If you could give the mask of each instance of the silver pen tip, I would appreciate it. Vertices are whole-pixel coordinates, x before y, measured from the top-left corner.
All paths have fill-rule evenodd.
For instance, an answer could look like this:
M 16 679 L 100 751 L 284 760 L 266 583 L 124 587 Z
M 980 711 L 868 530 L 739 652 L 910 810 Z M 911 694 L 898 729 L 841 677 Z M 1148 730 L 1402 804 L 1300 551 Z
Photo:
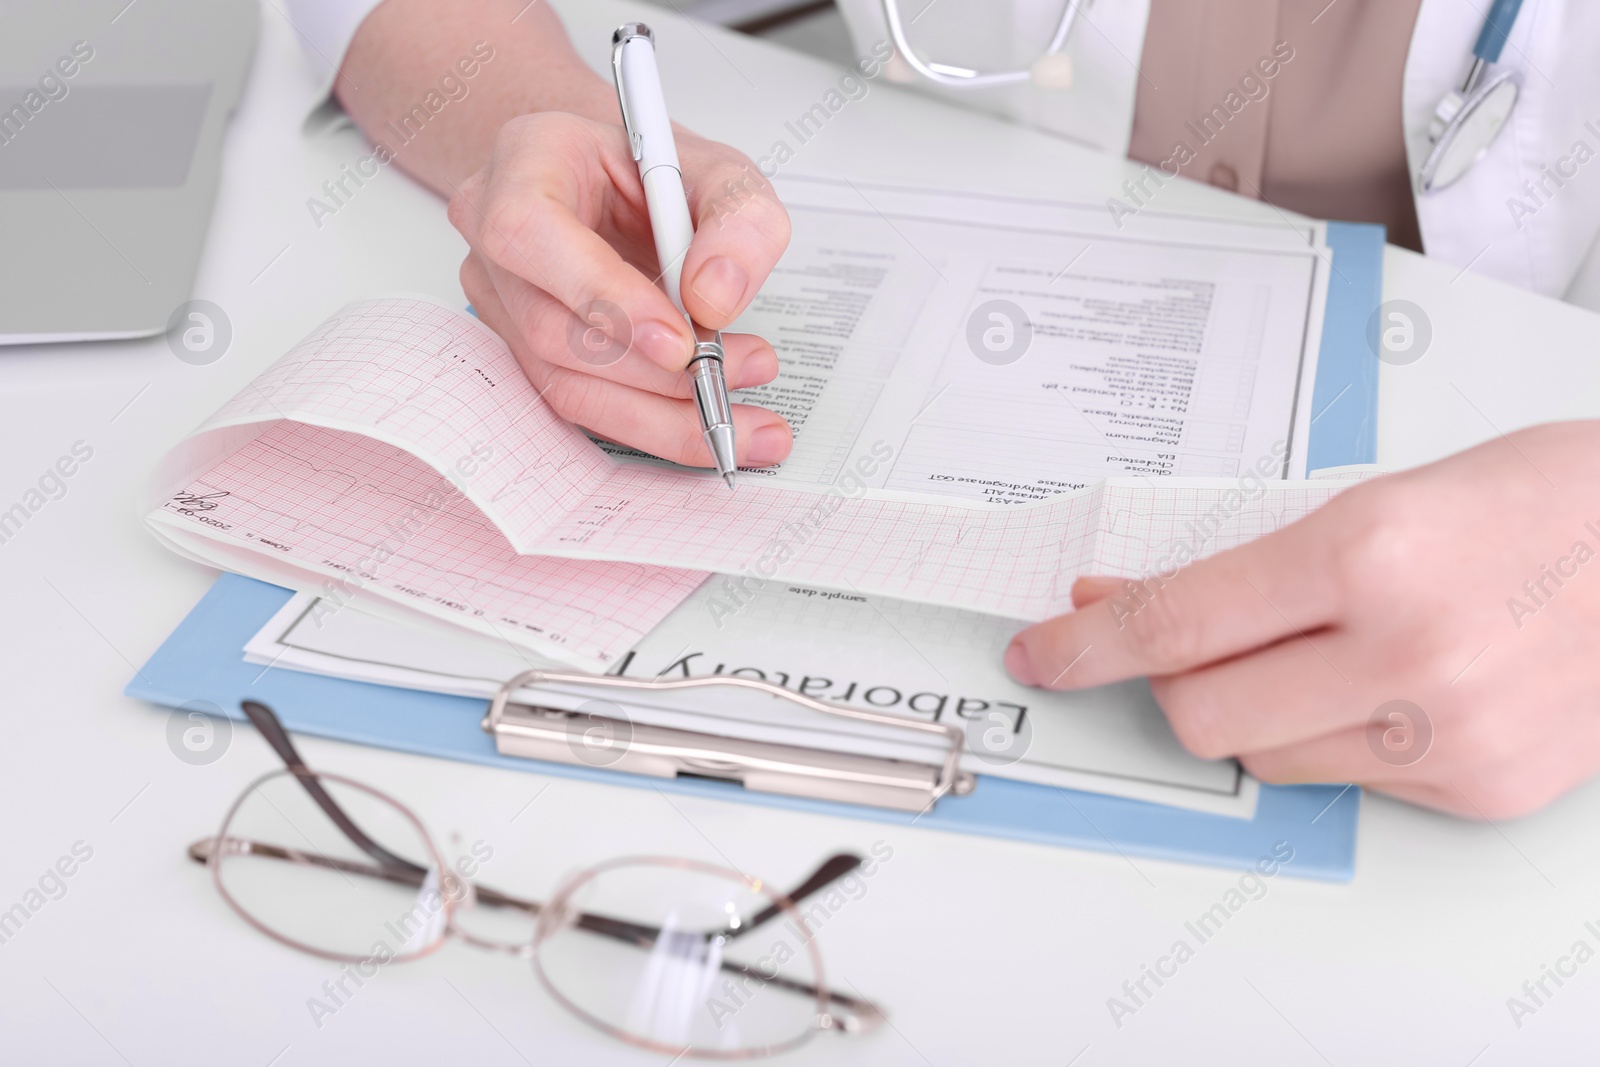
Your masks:
M 735 490 L 734 471 L 731 470 L 724 472 L 722 476 L 730 491 Z

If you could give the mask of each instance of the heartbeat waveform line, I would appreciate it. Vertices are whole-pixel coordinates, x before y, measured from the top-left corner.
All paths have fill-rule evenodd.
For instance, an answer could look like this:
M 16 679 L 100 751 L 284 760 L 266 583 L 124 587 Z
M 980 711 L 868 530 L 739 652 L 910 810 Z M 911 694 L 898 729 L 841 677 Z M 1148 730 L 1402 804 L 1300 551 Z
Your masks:
M 475 419 L 475 430 L 502 437 L 523 423 L 522 415 L 543 405 L 508 352 L 492 340 L 444 312 L 418 311 L 419 305 L 393 300 L 376 302 L 335 317 L 262 374 L 255 384 L 271 404 L 293 394 L 296 409 L 308 398 L 322 400 L 326 410 L 331 396 L 343 396 L 347 403 L 337 405 L 346 415 L 351 405 L 367 415 L 371 424 L 379 427 L 404 413 L 430 427 L 412 427 L 424 436 L 451 422 L 439 412 Z M 457 394 L 464 380 L 479 386 L 478 395 L 508 381 L 516 386 L 514 392 L 528 396 L 521 415 L 509 416 L 503 403 L 464 404 Z M 240 397 L 223 412 L 261 411 L 254 398 Z M 552 420 L 546 418 L 538 429 L 549 430 Z M 407 360 L 424 364 L 420 367 L 406 365 Z M 395 381 L 405 383 L 397 392 Z
M 581 475 L 593 475 L 599 466 L 594 457 L 575 452 L 552 459 L 545 458 L 520 466 L 515 474 L 498 490 L 490 498 L 491 502 L 497 503 L 508 495 L 515 493 L 520 494 L 524 483 L 534 481 L 539 472 L 548 471 L 557 476 L 565 475 L 571 468 L 579 468 Z M 594 488 L 583 486 L 576 477 L 568 481 L 566 488 L 573 489 Z M 547 482 L 540 480 L 539 485 L 548 486 Z
M 395 502 L 399 507 L 394 511 L 378 515 L 372 522 L 391 521 L 404 512 L 407 518 L 438 512 L 453 499 L 447 496 L 445 505 L 435 506 L 408 491 L 393 490 L 379 483 L 366 472 L 348 471 L 331 466 L 320 466 L 315 460 L 298 452 L 287 434 L 275 429 L 261 435 L 216 470 L 226 473 L 243 471 L 256 461 L 260 452 L 274 453 L 290 463 L 304 466 L 315 474 L 347 485 L 326 495 L 329 505 L 366 499 L 357 490 L 367 490 L 369 494 Z M 267 507 L 244 497 L 233 497 L 237 503 L 251 503 L 260 510 L 279 515 L 291 524 L 291 530 L 297 533 L 302 526 L 313 526 L 330 534 L 336 533 L 328 527 L 306 522 L 303 517 L 305 500 L 318 498 L 314 486 L 304 482 L 293 512 Z M 411 462 L 419 473 L 437 476 L 433 470 L 400 450 L 394 450 L 396 459 L 403 457 Z M 490 525 L 483 515 L 472 508 L 471 512 L 485 527 Z M 340 457 L 340 467 L 349 466 L 350 453 Z M 449 485 L 444 478 L 437 478 L 438 487 Z M 436 491 L 434 486 L 417 486 L 428 491 Z M 370 446 L 383 447 L 381 443 L 368 441 Z M 402 472 L 390 472 L 396 477 L 402 477 Z
M 401 412 L 409 410 L 420 420 L 427 420 L 443 426 L 447 422 L 436 413 L 440 405 L 421 402 L 425 395 L 432 394 L 459 407 L 459 398 L 443 384 L 436 380 L 417 383 L 409 393 L 398 394 L 378 387 L 376 382 L 351 381 L 347 371 L 342 375 L 312 374 L 307 364 L 298 363 L 283 367 L 279 375 L 270 371 L 259 380 L 263 393 L 293 409 L 297 402 L 283 399 L 291 391 L 319 398 L 331 393 L 346 394 L 352 399 L 380 406 L 382 410 L 371 421 L 373 425 L 380 426 Z M 486 412 L 477 416 L 482 424 L 490 417 Z M 332 361 L 343 367 L 348 367 L 348 361 Z M 303 375 L 292 375 L 296 371 L 308 371 Z

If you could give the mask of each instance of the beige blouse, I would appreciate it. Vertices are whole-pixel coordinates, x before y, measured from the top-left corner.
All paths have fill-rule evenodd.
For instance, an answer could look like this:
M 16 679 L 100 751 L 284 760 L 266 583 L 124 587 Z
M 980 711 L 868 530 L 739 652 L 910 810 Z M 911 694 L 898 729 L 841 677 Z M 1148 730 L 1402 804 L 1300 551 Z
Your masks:
M 1129 157 L 1226 189 L 1316 217 L 1385 223 L 1390 242 L 1420 251 L 1421 245 L 1403 139 L 1401 101 L 1404 68 L 1420 0 L 1151 0 L 1137 93 Z

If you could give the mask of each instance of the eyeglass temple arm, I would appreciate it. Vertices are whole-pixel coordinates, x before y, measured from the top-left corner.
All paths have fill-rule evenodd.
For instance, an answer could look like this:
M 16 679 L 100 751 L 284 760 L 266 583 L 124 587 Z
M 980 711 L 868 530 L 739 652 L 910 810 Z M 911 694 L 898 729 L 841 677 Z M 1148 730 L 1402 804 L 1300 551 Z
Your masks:
M 742 920 L 737 928 L 708 931 L 704 936 L 719 935 L 731 942 L 783 913 L 786 907 L 793 907 L 860 866 L 862 857 L 847 853 L 839 853 L 827 858 L 805 879 L 785 896 L 748 919 Z M 654 944 L 661 932 L 658 928 L 588 913 L 579 913 L 574 923 L 581 929 L 614 939 L 633 942 L 646 947 Z M 819 993 L 814 984 L 777 975 L 769 976 L 736 961 L 723 959 L 718 969 L 814 999 Z M 829 989 L 825 992 L 829 1001 L 848 1010 L 855 1018 L 855 1028 L 869 1029 L 886 1018 L 886 1013 L 871 1001 Z
M 420 885 L 427 869 L 391 853 L 365 834 L 326 791 L 299 755 L 282 723 L 268 705 L 248 700 L 241 702 L 241 708 L 323 811 L 355 845 L 385 868 L 403 871 L 416 878 L 393 879 L 409 885 Z M 791 904 L 801 901 L 857 868 L 862 861 L 857 855 L 841 853 L 828 858 L 784 899 Z M 513 907 L 536 915 L 540 905 L 510 897 L 488 888 L 475 886 L 480 904 Z M 733 940 L 761 926 L 782 912 L 782 902 L 773 904 L 722 935 Z M 322 865 L 338 868 L 346 866 L 339 861 L 328 859 Z M 194 856 L 193 846 L 190 855 L 199 862 L 205 862 L 204 857 Z M 659 932 L 649 929 L 652 938 Z
M 244 847 L 250 854 L 381 879 L 414 888 L 423 885 L 426 870 L 411 863 L 402 868 L 369 866 L 361 863 L 252 841 L 229 839 L 233 843 Z M 783 899 L 791 905 L 797 904 L 859 866 L 862 860 L 853 854 L 841 853 L 830 857 Z M 653 939 L 661 933 L 658 928 L 581 912 L 576 922 L 581 928 L 610 936 Z M 514 909 L 536 916 L 542 909 L 542 904 L 513 896 L 474 882 L 472 890 L 479 905 Z M 776 918 L 784 909 L 781 904 L 772 904 L 741 924 L 736 930 L 716 931 L 730 941 Z M 217 844 L 216 838 L 204 838 L 191 844 L 186 852 L 192 861 L 203 865 L 209 862 Z
M 237 838 L 227 838 L 228 843 L 249 855 L 287 861 L 387 881 L 413 888 L 421 888 L 426 878 L 427 870 L 410 863 L 406 867 L 378 866 Z M 489 906 L 511 908 L 537 915 L 541 907 L 538 903 L 513 897 L 488 887 L 473 884 L 473 891 L 478 902 Z M 192 861 L 202 865 L 209 863 L 217 845 L 217 838 L 204 838 L 191 843 L 186 852 Z
M 229 839 L 246 848 L 250 854 L 371 877 L 413 887 L 422 886 L 427 871 L 411 863 L 400 869 L 392 866 L 375 866 L 256 842 Z M 654 943 L 661 933 L 659 928 L 586 912 L 577 915 L 575 925 L 586 931 L 616 940 L 649 946 Z M 841 852 L 826 859 L 783 900 L 793 906 L 860 866 L 861 857 Z M 815 985 L 779 976 L 769 977 L 733 961 L 723 959 L 720 969 L 813 998 L 818 994 Z M 543 905 L 473 883 L 473 891 L 479 904 L 510 908 L 537 916 Z M 869 1001 L 829 989 L 827 998 L 855 1013 L 866 1027 L 885 1017 L 881 1008 Z M 782 914 L 782 904 L 773 904 L 762 910 L 734 931 L 718 931 L 730 941 Z M 209 861 L 219 840 L 207 837 L 191 844 L 187 850 L 190 860 L 203 865 Z
M 749 918 L 737 920 L 739 924 L 704 932 L 703 937 L 719 936 L 730 942 L 761 926 L 782 914 L 786 907 L 792 907 L 861 865 L 861 857 L 841 852 L 823 861 L 816 870 L 788 894 Z M 581 911 L 574 922 L 579 928 L 621 939 L 638 940 L 647 944 L 654 943 L 661 932 L 658 928 Z M 480 895 L 480 903 L 486 899 Z M 734 969 L 740 965 L 730 964 Z
M 241 709 L 276 752 L 314 801 L 355 846 L 384 867 L 413 872 L 421 879 L 426 873 L 426 869 L 390 852 L 363 832 L 328 793 L 299 755 L 281 721 L 267 705 L 254 701 L 241 701 Z
M 785 903 L 795 905 L 859 867 L 862 861 L 861 857 L 846 853 L 838 853 L 824 860 L 812 874 L 796 887 L 780 902 L 771 904 L 751 918 L 743 921 L 738 929 L 728 932 L 725 936 L 730 940 L 736 939 L 759 927 L 782 913 Z

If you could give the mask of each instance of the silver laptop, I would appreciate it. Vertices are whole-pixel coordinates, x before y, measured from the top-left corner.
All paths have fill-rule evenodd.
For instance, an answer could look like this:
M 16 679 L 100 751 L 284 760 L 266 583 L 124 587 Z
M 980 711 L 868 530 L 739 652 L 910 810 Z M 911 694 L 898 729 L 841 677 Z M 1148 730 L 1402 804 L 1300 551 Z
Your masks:
M 0 344 L 142 337 L 164 332 L 174 311 L 188 300 L 217 190 L 223 128 L 241 93 L 256 41 L 259 11 L 252 0 L 0 0 Z

